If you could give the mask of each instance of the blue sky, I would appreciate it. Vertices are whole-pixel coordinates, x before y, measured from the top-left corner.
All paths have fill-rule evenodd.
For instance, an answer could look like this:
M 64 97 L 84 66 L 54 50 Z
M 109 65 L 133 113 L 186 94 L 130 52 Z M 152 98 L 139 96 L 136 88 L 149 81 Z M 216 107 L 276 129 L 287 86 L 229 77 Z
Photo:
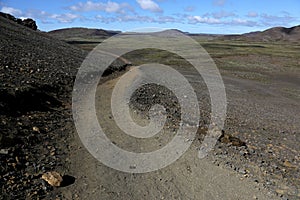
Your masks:
M 186 0 L 111 0 L 54 0 L 50 1 L 32 0 L 25 1 L 23 0 L 2 0 L 0 3 L 0 11 L 8 13 L 21 18 L 32 18 L 36 20 L 40 30 L 47 31 L 61 28 L 72 27 L 80 27 L 99 28 L 113 30 L 129 31 L 135 29 L 148 27 L 169 28 L 174 28 L 193 33 L 206 33 L 227 34 L 242 33 L 266 29 L 272 27 L 277 26 L 292 27 L 290 26 L 300 25 L 300 0 L 200 0 L 196 1 Z

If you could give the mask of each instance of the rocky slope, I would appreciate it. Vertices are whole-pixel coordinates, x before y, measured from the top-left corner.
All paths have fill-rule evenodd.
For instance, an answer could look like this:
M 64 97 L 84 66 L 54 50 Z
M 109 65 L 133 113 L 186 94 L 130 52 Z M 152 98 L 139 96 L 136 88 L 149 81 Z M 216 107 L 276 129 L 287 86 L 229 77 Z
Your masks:
M 60 185 L 65 186 L 73 182 L 75 178 L 66 174 L 68 164 L 70 147 L 68 138 L 73 137 L 74 126 L 72 122 L 71 103 L 71 94 L 76 74 L 82 62 L 86 56 L 87 52 L 70 45 L 47 34 L 33 29 L 25 24 L 26 20 L 21 21 L 8 14 L 0 14 L 0 21 L 0 93 L 0 187 L 0 199 L 34 199 L 45 198 L 49 199 L 56 198 L 55 193 L 48 192 L 54 189 L 41 179 L 43 174 L 50 171 L 57 171 L 62 174 L 64 182 Z M 116 70 L 123 70 L 127 65 L 121 61 L 117 61 L 103 74 L 108 75 Z
M 16 22 L 15 20 L 0 16 L 0 25 L 1 29 L 0 38 L 0 128 L 0 160 L 1 164 L 0 169 L 0 199 L 35 199 L 45 196 L 50 189 L 40 178 L 43 173 L 50 170 L 58 170 L 62 173 L 65 165 L 67 149 L 67 140 L 69 133 L 64 128 L 71 119 L 68 109 L 70 107 L 72 84 L 78 69 L 86 53 L 63 42 L 54 39 L 43 33 L 35 31 Z

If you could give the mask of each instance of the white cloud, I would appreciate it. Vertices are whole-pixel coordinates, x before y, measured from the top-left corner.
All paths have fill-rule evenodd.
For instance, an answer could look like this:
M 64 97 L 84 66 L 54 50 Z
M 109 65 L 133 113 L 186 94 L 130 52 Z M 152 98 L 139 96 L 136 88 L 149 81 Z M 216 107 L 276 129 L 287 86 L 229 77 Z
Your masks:
M 96 20 L 107 24 L 117 22 L 133 22 L 131 21 L 140 22 L 147 22 L 149 23 L 154 22 L 154 19 L 150 17 L 146 16 L 134 15 L 121 15 L 113 17 L 108 17 L 104 16 L 98 15 L 95 18 Z
M 118 12 L 121 8 L 121 7 L 118 3 L 114 2 L 108 2 L 106 5 L 105 11 L 107 12 L 111 12 L 109 13 L 114 12 Z
M 70 10 L 75 11 L 81 12 L 94 11 L 104 11 L 110 13 L 120 13 L 125 12 L 126 9 L 133 11 L 133 9 L 129 4 L 125 3 L 119 3 L 111 1 L 109 1 L 106 3 L 100 2 L 96 2 L 88 1 L 84 3 L 81 2 L 75 5 L 69 7 Z
M 218 24 L 222 22 L 219 19 L 206 17 L 196 16 L 190 16 L 189 18 L 189 22 L 193 24 L 198 23 L 214 24 Z
M 213 17 L 218 19 L 228 17 L 236 16 L 236 14 L 232 12 L 222 11 L 218 12 L 215 12 L 211 14 Z
M 247 19 L 236 18 L 229 22 L 227 22 L 228 25 L 232 25 L 245 26 L 251 27 L 256 26 L 258 26 L 258 23 L 254 21 L 246 20 Z
M 127 22 L 132 21 L 130 22 L 151 23 L 161 23 L 159 24 L 168 23 L 179 23 L 184 24 L 186 23 L 193 24 L 221 25 L 227 28 L 240 27 L 258 27 L 273 26 L 277 26 L 281 25 L 284 26 L 288 26 L 292 22 L 296 20 L 296 18 L 292 17 L 288 14 L 276 16 L 264 14 L 259 15 L 255 20 L 250 20 L 247 16 L 243 17 L 239 17 L 239 16 L 233 13 L 225 12 L 220 12 L 218 13 L 211 13 L 200 16 L 194 15 L 196 16 L 185 14 L 180 14 L 178 13 L 171 16 L 158 15 L 153 17 L 149 16 L 134 14 L 133 15 L 120 13 L 116 16 L 109 17 L 105 16 L 97 16 L 96 19 L 101 22 L 105 23 L 122 22 Z
M 79 16 L 71 13 L 68 13 L 64 14 L 53 14 L 49 17 L 52 19 L 54 19 L 58 21 L 58 22 L 65 23 L 70 23 L 74 21 L 75 19 L 79 18 Z
M 70 23 L 74 21 L 76 19 L 83 18 L 82 16 L 70 13 L 58 14 L 53 13 L 49 13 L 45 11 L 39 10 L 27 10 L 25 15 L 24 13 L 22 17 L 19 18 L 32 18 L 35 20 L 40 20 L 41 23 L 45 24 L 52 23 L 55 21 L 59 22 L 60 23 Z
M 118 21 L 115 17 L 105 17 L 100 15 L 96 15 L 95 17 L 96 21 L 100 21 L 102 23 L 106 23 L 107 24 L 112 23 Z
M 191 12 L 195 11 L 195 7 L 193 6 L 187 6 L 189 7 L 185 7 L 184 10 L 186 12 Z
M 150 0 L 136 0 L 138 4 L 139 4 L 142 9 L 151 11 L 152 12 L 162 12 L 162 10 L 154 1 Z
M 246 15 L 244 16 L 254 18 L 256 20 L 249 20 L 249 18 L 243 19 L 245 18 L 240 18 L 239 16 L 234 13 L 230 12 L 222 11 L 221 12 L 213 13 L 208 13 L 201 16 L 188 16 L 188 23 L 195 24 L 199 23 L 208 24 L 216 24 L 232 26 L 240 26 L 255 27 L 259 27 L 270 26 L 268 27 L 277 26 L 289 26 L 291 23 L 296 21 L 297 19 L 286 12 L 282 12 L 284 13 L 280 15 L 277 15 L 259 14 L 255 12 L 250 12 Z M 234 17 L 236 18 L 231 18 Z
M 228 12 L 223 10 L 218 12 L 208 13 L 204 14 L 203 17 L 212 17 L 216 19 L 218 19 L 230 17 L 237 16 L 234 12 Z
M 151 17 L 147 16 L 135 15 L 127 15 L 125 16 L 120 16 L 119 15 L 118 20 L 126 22 L 130 21 L 145 22 L 151 23 L 155 22 L 155 19 Z
M 264 25 L 271 26 L 289 26 L 290 23 L 295 21 L 296 19 L 296 18 L 289 15 L 289 13 L 286 13 L 282 16 L 278 15 L 278 16 L 273 15 L 263 14 L 260 15 L 261 19 L 261 23 Z
M 230 20 L 223 20 L 211 17 L 192 16 L 191 16 L 188 17 L 188 22 L 192 24 L 202 23 L 203 24 L 218 24 L 222 25 L 237 26 L 247 26 L 251 27 L 253 26 L 257 26 L 258 24 L 257 22 L 243 19 L 239 18 L 237 18 Z
M 248 12 L 247 16 L 250 17 L 257 17 L 258 16 L 257 12 L 251 11 L 252 12 Z
M 19 16 L 22 15 L 22 11 L 21 10 L 10 7 L 2 7 L 0 11 L 4 13 L 7 13 L 15 16 Z
M 226 2 L 226 0 L 214 0 L 213 3 L 215 6 L 223 6 Z
M 173 23 L 178 22 L 178 19 L 175 18 L 170 16 L 159 16 L 157 20 L 156 21 L 156 22 L 161 23 Z
M 123 22 L 130 22 L 128 21 L 134 22 L 138 22 L 145 23 L 143 22 L 152 23 L 160 23 L 158 24 L 171 23 L 178 22 L 178 19 L 171 16 L 161 16 L 153 17 L 141 15 L 121 15 L 114 17 L 107 17 L 99 15 L 98 14 L 95 18 L 99 21 L 104 23 Z

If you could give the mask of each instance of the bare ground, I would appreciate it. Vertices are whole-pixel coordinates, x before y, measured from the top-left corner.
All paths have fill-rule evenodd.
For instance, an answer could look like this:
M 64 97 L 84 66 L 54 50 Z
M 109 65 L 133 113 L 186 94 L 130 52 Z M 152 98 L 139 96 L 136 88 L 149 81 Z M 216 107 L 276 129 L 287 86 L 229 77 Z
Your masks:
M 118 199 L 283 199 L 300 199 L 299 112 L 299 92 L 300 63 L 297 44 L 273 44 L 261 43 L 259 48 L 231 45 L 228 51 L 225 43 L 208 48 L 220 70 L 225 84 L 228 101 L 228 112 L 223 136 L 209 156 L 201 161 L 197 156 L 197 150 L 202 140 L 209 121 L 209 103 L 207 90 L 198 75 L 187 67 L 179 67 L 182 73 L 188 76 L 197 93 L 201 110 L 200 128 L 196 138 L 189 150 L 176 162 L 161 170 L 145 174 L 132 174 L 120 172 L 105 166 L 90 155 L 80 141 L 72 120 L 71 99 L 71 91 L 76 72 L 86 53 L 50 37 L 43 33 L 35 32 L 1 18 L 0 73 L 1 82 L 0 119 L 1 136 L 0 141 L 1 158 L 0 178 L 1 188 L 0 199 Z M 113 75 L 100 85 L 97 95 L 97 107 L 99 120 L 116 144 L 134 151 L 142 147 L 138 142 L 127 137 L 115 126 L 110 113 L 110 93 L 120 73 Z M 50 187 L 40 178 L 43 172 L 56 170 L 69 178 L 69 182 L 59 188 Z M 153 143 L 144 143 L 144 148 L 154 148 L 153 144 L 162 145 L 166 140 L 154 139 Z M 136 120 L 144 124 L 147 119 L 142 115 L 137 115 Z M 143 104 L 133 104 L 132 109 L 142 108 Z M 173 135 L 167 128 L 164 135 Z M 231 50 L 232 46 L 238 47 L 238 52 Z M 135 52 L 137 60 L 140 60 L 139 52 Z M 161 98 L 169 99 L 162 94 Z M 150 92 L 156 91 L 150 88 Z M 144 92 L 147 88 L 139 91 Z
M 83 146 L 77 146 L 80 142 L 79 138 L 75 135 L 75 145 L 77 148 L 72 151 L 71 161 L 72 160 L 70 173 L 77 177 L 76 183 L 63 192 L 65 198 L 72 199 L 140 199 L 144 198 L 149 199 L 275 199 L 276 197 L 256 183 L 247 179 L 243 175 L 234 173 L 230 170 L 214 165 L 209 158 L 201 160 L 197 157 L 197 148 L 199 145 L 199 141 L 195 141 L 188 151 L 178 160 L 166 168 L 153 172 L 142 174 L 134 174 L 117 171 L 106 166 L 91 156 Z M 140 149 L 136 141 L 126 141 L 126 137 L 122 137 L 122 132 L 116 126 L 110 116 L 112 116 L 110 109 L 106 104 L 110 105 L 110 94 L 116 81 L 116 79 L 105 82 L 101 87 L 100 85 L 97 100 L 101 102 L 97 104 L 97 109 L 101 110 L 99 120 L 104 125 L 104 129 L 114 143 L 120 146 L 130 148 L 132 151 Z M 152 143 L 143 143 L 145 148 L 151 148 Z M 166 130 L 163 134 L 171 134 Z M 141 118 L 138 120 L 146 120 Z

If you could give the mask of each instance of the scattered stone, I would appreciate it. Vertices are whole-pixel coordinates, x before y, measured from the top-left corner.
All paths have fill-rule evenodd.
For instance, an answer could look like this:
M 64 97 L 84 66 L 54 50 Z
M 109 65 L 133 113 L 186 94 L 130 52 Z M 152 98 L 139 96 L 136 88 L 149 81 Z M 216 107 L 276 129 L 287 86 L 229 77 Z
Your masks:
M 35 126 L 31 129 L 36 132 L 40 132 L 39 128 Z
M 0 154 L 7 155 L 8 153 L 8 149 L 0 149 Z
M 63 180 L 62 176 L 57 172 L 53 171 L 51 172 L 47 172 L 42 175 L 42 179 L 43 179 L 48 182 L 51 186 L 57 187 L 61 186 L 61 184 Z
M 285 167 L 292 168 L 296 168 L 296 166 L 292 164 L 292 163 L 287 160 L 285 160 L 283 164 Z
M 71 94 L 74 78 L 80 65 L 85 57 L 86 53 L 76 48 L 72 48 L 64 42 L 57 40 L 53 40 L 43 33 L 33 31 L 23 26 L 18 25 L 17 23 L 34 28 L 34 24 L 32 20 L 19 20 L 10 15 L 4 13 L 0 13 L 0 22 L 1 26 L 0 41 L 0 75 L 1 79 L 0 90 L 0 193 L 0 199 L 53 199 L 47 197 L 49 190 L 45 190 L 42 183 L 44 183 L 50 188 L 54 188 L 40 177 L 44 172 L 54 171 L 63 171 L 66 164 L 67 151 L 65 147 L 71 132 L 71 108 L 65 109 L 63 105 L 67 104 L 71 104 Z M 66 124 L 70 124 L 62 135 L 60 129 L 66 126 Z M 53 151 L 47 149 L 47 145 L 55 147 Z
M 239 169 L 239 173 L 244 174 L 246 174 L 247 173 L 245 169 Z
M 219 139 L 220 142 L 234 146 L 240 147 L 242 146 L 246 146 L 246 143 L 240 140 L 240 139 L 229 134 L 227 134 L 223 131 L 222 130 L 222 134 L 220 138 Z
M 276 193 L 282 195 L 286 193 L 286 190 L 280 189 L 276 189 L 276 191 L 275 189 Z

